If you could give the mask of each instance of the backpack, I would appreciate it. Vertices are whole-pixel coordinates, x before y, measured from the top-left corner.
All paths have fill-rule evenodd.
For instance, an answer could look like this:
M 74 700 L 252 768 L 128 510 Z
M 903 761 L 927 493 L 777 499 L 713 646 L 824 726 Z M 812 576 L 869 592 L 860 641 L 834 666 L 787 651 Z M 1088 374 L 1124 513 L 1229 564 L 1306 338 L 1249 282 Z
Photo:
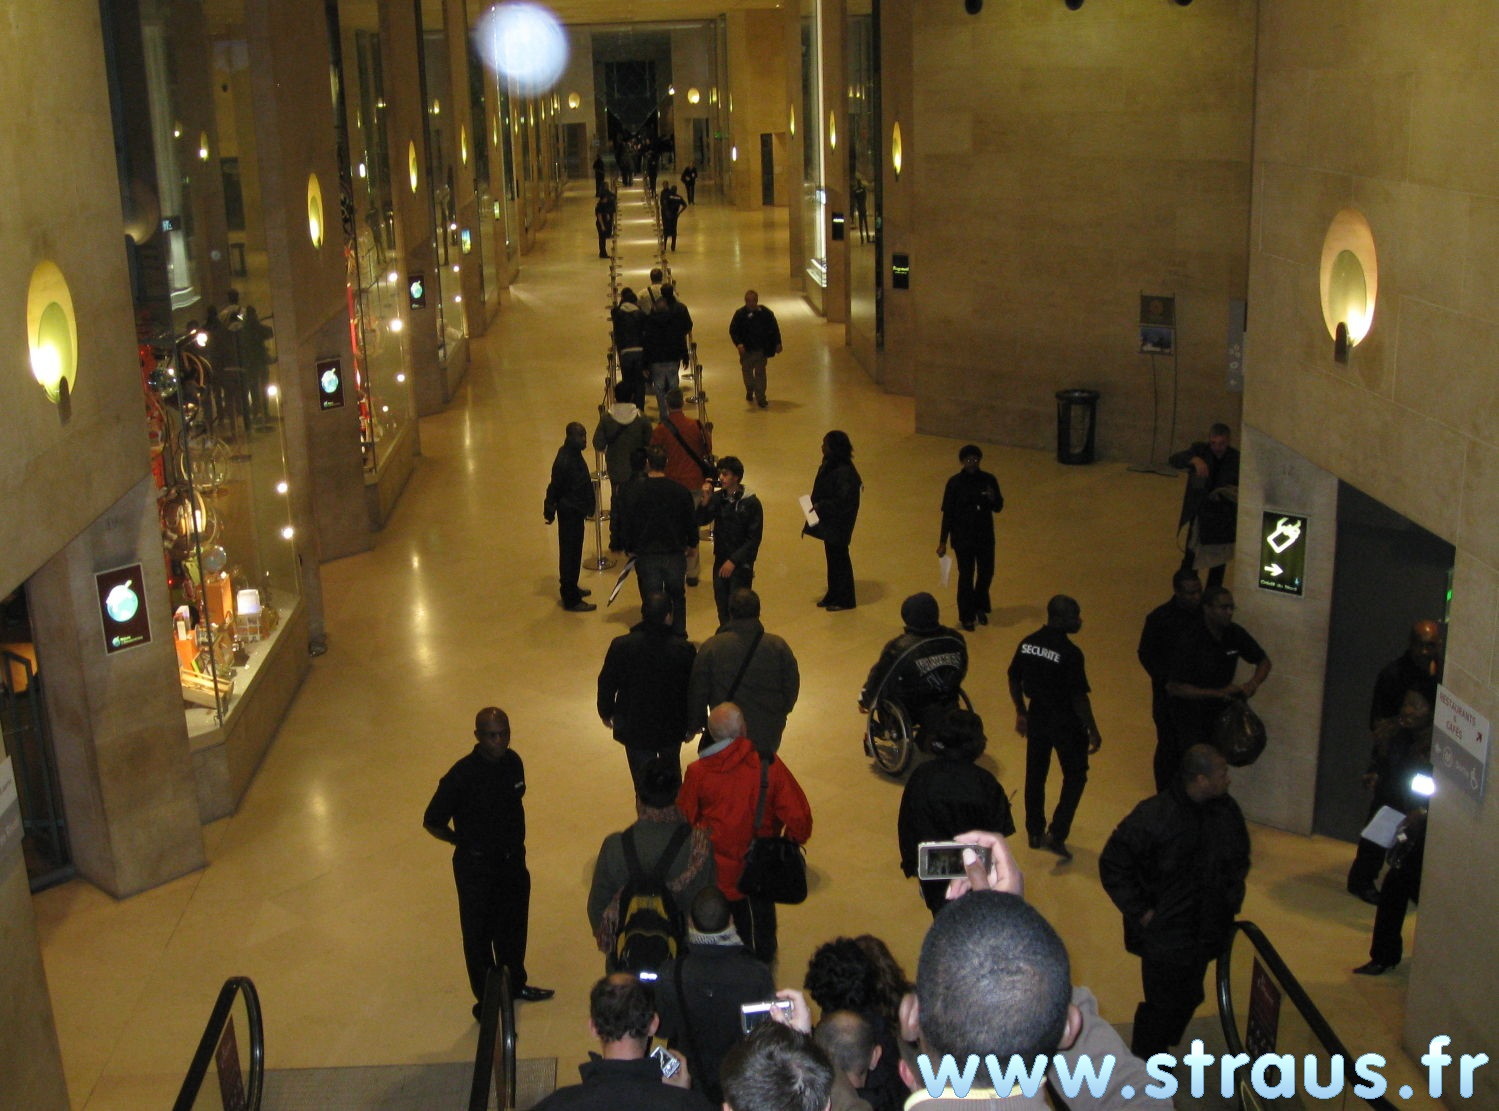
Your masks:
M 685 923 L 667 883 L 666 874 L 680 849 L 692 832 L 692 827 L 684 822 L 678 826 L 650 873 L 642 870 L 635 846 L 633 829 L 624 830 L 622 845 L 630 876 L 619 894 L 619 928 L 609 960 L 610 970 L 634 972 L 660 969 L 683 950 L 686 934 Z

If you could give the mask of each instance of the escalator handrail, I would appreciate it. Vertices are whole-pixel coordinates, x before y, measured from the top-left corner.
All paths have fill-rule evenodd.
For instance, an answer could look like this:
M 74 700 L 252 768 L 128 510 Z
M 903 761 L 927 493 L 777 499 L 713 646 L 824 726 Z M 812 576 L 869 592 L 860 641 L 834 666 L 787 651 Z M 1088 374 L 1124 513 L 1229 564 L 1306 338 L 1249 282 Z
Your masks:
M 257 992 L 250 978 L 237 976 L 224 981 L 173 1107 L 173 1111 L 191 1111 L 210 1067 L 214 1062 L 219 1041 L 228 1020 L 236 995 L 243 995 L 249 1026 L 249 1068 L 246 1083 L 246 1106 L 249 1111 L 258 1111 L 261 1104 L 264 1070 L 264 1038 L 261 1008 Z
M 515 1011 L 508 970 L 501 965 L 491 969 L 486 981 L 484 1000 L 480 1009 L 481 1020 L 468 1111 L 487 1111 L 493 1068 L 495 1044 L 499 1039 L 506 1088 L 499 1105 L 503 1110 L 516 1107 L 517 1077 L 517 1053 Z
M 1217 963 L 1216 986 L 1218 1007 L 1225 1040 L 1230 1053 L 1243 1053 L 1244 1047 L 1238 1029 L 1232 997 L 1231 966 L 1235 939 L 1240 932 L 1253 946 L 1256 953 L 1276 979 L 1315 1037 L 1329 1054 L 1342 1056 L 1346 1063 L 1355 1059 L 1330 1025 L 1264 933 L 1254 922 L 1240 919 L 1234 923 L 1234 932 Z M 1396 1105 L 1382 1097 L 1355 1097 L 1378 1111 L 1398 1111 Z

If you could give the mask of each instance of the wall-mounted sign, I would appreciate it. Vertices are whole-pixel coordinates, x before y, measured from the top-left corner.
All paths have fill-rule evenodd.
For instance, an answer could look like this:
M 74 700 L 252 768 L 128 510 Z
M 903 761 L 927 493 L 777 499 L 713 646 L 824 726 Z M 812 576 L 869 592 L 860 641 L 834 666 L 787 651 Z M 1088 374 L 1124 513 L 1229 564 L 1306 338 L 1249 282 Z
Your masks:
M 1486 786 L 1486 769 L 1490 730 L 1488 720 L 1454 695 L 1447 687 L 1439 685 L 1431 745 L 1432 762 L 1436 772 L 1475 800 L 1482 800 Z
M 831 215 L 831 239 L 834 241 L 841 241 L 845 239 L 845 217 L 844 213 L 835 211 Z
M 909 255 L 902 253 L 892 253 L 891 270 L 891 281 L 893 289 L 909 289 L 910 273 Z
M 1150 354 L 1175 355 L 1175 309 L 1174 296 L 1141 294 L 1140 301 L 1139 353 Z
M 1258 583 L 1259 588 L 1268 591 L 1303 596 L 1306 559 L 1306 536 L 1307 520 L 1305 516 L 1279 513 L 1267 510 L 1262 513 L 1262 525 L 1260 533 Z
M 414 272 L 408 276 L 408 291 L 410 308 L 414 310 L 425 308 L 427 300 L 427 292 L 424 273 Z
M 149 642 L 151 638 L 150 627 L 142 583 L 141 564 L 136 564 L 96 573 L 96 586 L 106 653 L 112 653 Z
M 315 365 L 316 369 L 319 402 L 321 411 L 342 407 L 344 402 L 341 360 L 337 357 L 318 360 Z
M 464 255 L 471 253 L 472 247 L 472 234 L 470 228 L 462 228 L 459 234 L 461 250 Z

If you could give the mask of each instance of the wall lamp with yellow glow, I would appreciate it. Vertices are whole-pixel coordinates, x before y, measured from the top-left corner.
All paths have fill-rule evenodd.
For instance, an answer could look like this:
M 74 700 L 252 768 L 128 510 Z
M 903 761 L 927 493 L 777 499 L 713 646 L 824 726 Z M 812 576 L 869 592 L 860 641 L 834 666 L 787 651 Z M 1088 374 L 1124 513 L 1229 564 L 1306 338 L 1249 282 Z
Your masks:
M 27 300 L 27 330 L 32 374 L 50 401 L 59 406 L 66 421 L 69 414 L 69 400 L 76 379 L 78 344 L 76 318 L 69 288 L 61 270 L 51 261 L 42 261 L 34 268 L 30 281 Z
M 1321 302 L 1325 324 L 1334 341 L 1333 359 L 1339 364 L 1347 364 L 1351 349 L 1364 339 L 1372 326 L 1377 295 L 1378 268 L 1371 227 L 1362 213 L 1350 208 L 1340 211 L 1334 218 L 1324 239 L 1320 271 Z
M 892 126 L 890 146 L 890 154 L 892 167 L 895 179 L 899 180 L 903 166 L 903 148 L 901 127 L 899 121 L 895 121 Z

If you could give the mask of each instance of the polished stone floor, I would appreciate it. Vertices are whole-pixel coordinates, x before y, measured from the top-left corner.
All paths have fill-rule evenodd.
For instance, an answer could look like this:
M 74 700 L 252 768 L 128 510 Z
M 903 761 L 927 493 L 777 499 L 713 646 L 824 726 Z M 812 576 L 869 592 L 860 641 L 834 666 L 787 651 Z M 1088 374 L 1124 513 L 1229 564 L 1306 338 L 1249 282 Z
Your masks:
M 36 905 L 74 1108 L 161 1108 L 172 1099 L 222 979 L 250 975 L 263 997 L 270 1064 L 292 1068 L 458 1062 L 474 1050 L 447 849 L 422 831 L 419 817 L 439 775 L 470 747 L 473 711 L 492 702 L 509 710 L 516 749 L 527 760 L 533 982 L 558 989 L 555 1001 L 521 1007 L 521 1055 L 558 1057 L 563 1083 L 587 1047 L 586 991 L 600 970 L 583 911 L 598 842 L 633 818 L 626 761 L 594 713 L 594 680 L 608 641 L 632 623 L 633 586 L 613 608 L 571 615 L 557 606 L 555 539 L 540 513 L 551 460 L 568 420 L 594 425 L 605 372 L 608 264 L 596 258 L 588 191 L 575 183 L 543 227 L 451 407 L 421 422 L 420 464 L 374 550 L 323 567 L 330 637 L 237 814 L 207 829 L 209 868 L 121 903 L 78 881 L 37 896 Z M 811 898 L 782 912 L 780 982 L 797 985 L 812 948 L 837 934 L 878 933 L 911 970 L 928 917 L 914 884 L 899 874 L 894 832 L 900 787 L 873 772 L 860 751 L 855 695 L 908 593 L 930 588 L 956 616 L 937 574 L 938 503 L 960 441 L 913 434 L 913 403 L 874 387 L 843 346 L 843 327 L 822 322 L 788 286 L 786 210 L 739 211 L 706 199 L 683 218 L 674 274 L 696 321 L 718 452 L 740 455 L 768 522 L 757 577 L 768 628 L 786 637 L 800 659 L 804 689 L 781 752 L 814 806 Z M 1131 472 L 1122 462 L 1063 468 L 1049 454 L 987 446 L 985 463 L 1005 488 L 993 622 L 971 635 L 970 695 L 989 723 L 989 764 L 1011 792 L 1021 787 L 1023 758 L 1002 676 L 1017 639 L 1041 623 L 1046 597 L 1061 591 L 1078 597 L 1095 707 L 1104 739 L 1072 838 L 1073 863 L 1018 847 L 1030 897 L 1069 942 L 1076 981 L 1093 986 L 1109 1019 L 1128 1023 L 1138 997 L 1137 964 L 1123 954 L 1119 920 L 1097 882 L 1097 855 L 1113 826 L 1150 787 L 1149 687 L 1133 654 L 1142 616 L 1169 593 L 1180 480 Z M 1398 1045 L 1408 965 L 1374 981 L 1347 972 L 1365 959 L 1373 910 L 1342 891 L 1350 845 L 1254 828 L 1255 864 L 1244 914 L 1264 927 L 1352 1050 L 1391 1056 L 1399 1082 L 1419 1075 Z M 848 613 L 822 612 L 822 551 L 799 537 L 798 495 L 809 491 L 824 431 L 848 431 L 866 487 L 853 553 L 860 605 Z M 745 405 L 726 325 L 748 286 L 779 315 L 786 352 L 770 364 L 770 409 Z M 639 190 L 623 196 L 620 253 L 627 283 L 642 284 L 654 254 Z M 689 631 L 697 640 L 713 632 L 708 584 L 691 591 Z M 614 573 L 583 575 L 600 601 Z

